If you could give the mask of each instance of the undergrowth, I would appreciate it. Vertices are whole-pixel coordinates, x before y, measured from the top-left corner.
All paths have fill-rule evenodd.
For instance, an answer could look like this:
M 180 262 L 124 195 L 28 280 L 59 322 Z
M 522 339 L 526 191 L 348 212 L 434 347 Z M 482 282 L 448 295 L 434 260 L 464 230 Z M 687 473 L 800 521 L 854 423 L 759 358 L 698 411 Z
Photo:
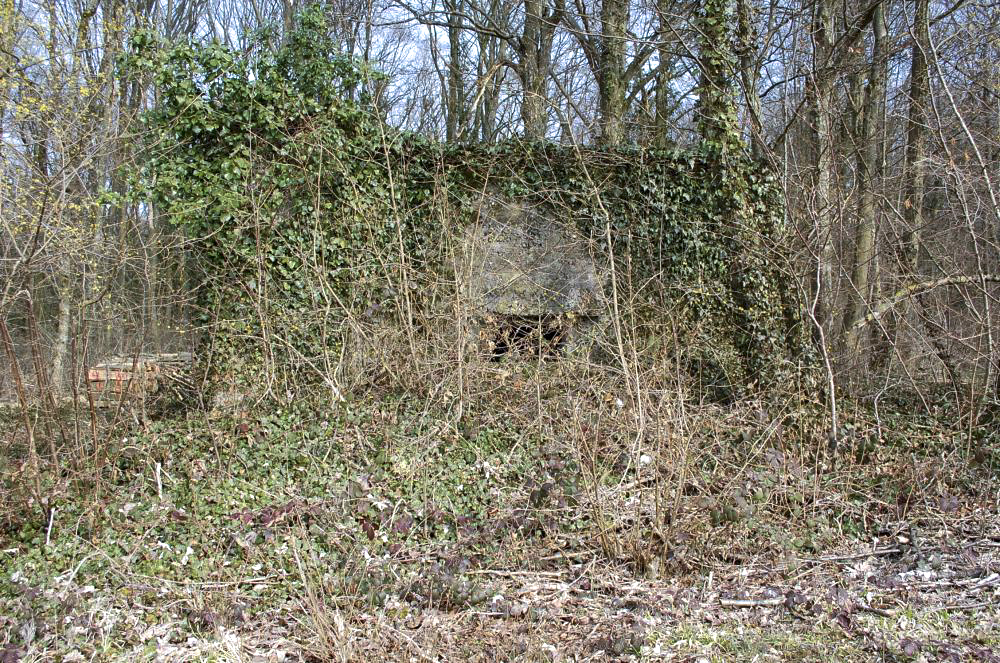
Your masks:
M 729 565 L 767 563 L 793 569 L 850 541 L 898 545 L 992 495 L 996 459 L 972 452 L 944 418 L 904 411 L 874 412 L 860 404 L 847 412 L 837 448 L 830 447 L 819 406 L 806 402 L 740 402 L 731 407 L 685 401 L 678 392 L 647 402 L 642 417 L 614 388 L 614 378 L 581 381 L 566 364 L 486 366 L 471 378 L 462 417 L 456 417 L 455 395 L 428 398 L 391 390 L 333 407 L 305 403 L 265 412 L 248 410 L 223 416 L 200 413 L 119 428 L 109 440 L 100 474 L 87 480 L 51 466 L 42 469 L 52 499 L 26 517 L 6 519 L 0 589 L 5 646 L 21 651 L 80 652 L 87 658 L 151 656 L 174 638 L 234 627 L 296 606 L 305 622 L 284 629 L 289 640 L 324 657 L 343 656 L 353 615 L 373 611 L 413 620 L 427 611 L 510 613 L 517 605 L 499 594 L 485 569 L 514 569 L 545 574 L 563 569 L 583 556 L 638 579 L 700 577 Z M 16 477 L 7 472 L 4 510 L 24 510 L 11 486 Z

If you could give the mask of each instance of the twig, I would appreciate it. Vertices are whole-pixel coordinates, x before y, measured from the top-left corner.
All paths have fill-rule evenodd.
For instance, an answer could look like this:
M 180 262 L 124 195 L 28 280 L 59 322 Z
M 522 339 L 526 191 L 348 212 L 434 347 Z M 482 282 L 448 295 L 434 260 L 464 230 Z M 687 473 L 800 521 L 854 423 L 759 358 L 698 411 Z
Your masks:
M 563 572 L 540 571 L 520 570 L 505 570 L 483 569 L 474 569 L 467 572 L 470 575 L 489 575 L 505 577 L 512 576 L 538 576 L 559 577 L 563 576 Z
M 563 552 L 539 558 L 539 561 L 547 561 L 569 559 L 573 559 L 585 557 L 593 557 L 594 553 L 591 550 L 575 551 L 569 551 Z
M 722 598 L 719 602 L 722 607 L 744 608 L 747 607 L 778 606 L 785 603 L 785 597 L 776 597 L 764 599 L 728 599 Z
M 860 601 L 857 605 L 858 609 L 862 611 L 872 613 L 883 617 L 890 618 L 894 617 L 894 613 L 892 611 L 874 607 Z
M 1000 574 L 996 573 L 992 573 L 984 579 L 975 585 L 970 589 L 970 593 L 977 593 L 985 588 L 995 584 L 1000 580 Z
M 810 563 L 839 562 L 865 558 L 873 556 L 880 556 L 902 552 L 899 548 L 889 548 L 877 549 L 862 553 L 845 556 L 839 556 L 823 557 L 811 559 L 802 558 L 800 561 Z
M 51 535 L 56 511 L 56 507 L 52 507 L 50 511 L 50 516 L 46 534 L 46 540 L 45 545 L 49 547 L 51 540 Z
M 910 297 L 939 287 L 969 284 L 983 282 L 983 283 L 1000 281 L 1000 274 L 980 274 L 978 275 L 957 275 L 944 277 L 929 281 L 911 284 L 898 291 L 869 314 L 860 320 L 854 325 L 854 329 L 859 329 L 881 317 L 900 303 Z
M 245 585 L 275 585 L 288 582 L 279 574 L 228 581 L 190 581 L 174 580 L 167 578 L 133 573 L 131 577 L 167 584 L 189 587 L 194 587 L 204 590 L 223 589 L 229 587 L 237 587 Z M 155 585 L 147 585 L 131 584 L 126 586 L 137 588 L 158 587 Z

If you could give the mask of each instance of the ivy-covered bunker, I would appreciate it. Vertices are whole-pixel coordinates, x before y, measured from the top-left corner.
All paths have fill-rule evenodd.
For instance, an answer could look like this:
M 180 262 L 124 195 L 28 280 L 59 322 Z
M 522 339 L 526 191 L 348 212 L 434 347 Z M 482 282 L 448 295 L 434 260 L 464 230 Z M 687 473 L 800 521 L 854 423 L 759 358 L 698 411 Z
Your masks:
M 143 174 L 146 193 L 158 209 L 192 237 L 200 276 L 197 300 L 212 357 L 210 373 L 230 383 L 260 384 L 260 375 L 280 373 L 292 380 L 323 382 L 337 359 L 346 329 L 374 319 L 411 326 L 445 296 L 441 285 L 451 283 L 455 295 L 488 302 L 481 310 L 502 313 L 505 297 L 461 287 L 461 268 L 454 263 L 454 238 L 492 235 L 494 247 L 505 242 L 494 224 L 503 214 L 521 216 L 525 258 L 543 254 L 530 245 L 532 235 L 543 245 L 574 244 L 565 238 L 581 238 L 597 267 L 587 267 L 582 248 L 567 248 L 562 258 L 585 266 L 562 284 L 551 269 L 540 290 L 559 291 L 564 305 L 523 312 L 533 316 L 584 315 L 603 297 L 626 303 L 635 334 L 650 337 L 680 334 L 686 358 L 736 386 L 777 381 L 800 345 L 801 329 L 793 279 L 784 261 L 783 199 L 772 172 L 742 154 L 629 147 L 609 150 L 516 141 L 497 145 L 448 145 L 390 129 L 374 112 L 344 97 L 363 77 L 354 64 L 323 50 L 320 28 L 298 32 L 275 56 L 253 61 L 217 46 L 138 51 L 137 66 L 152 69 L 160 84 L 160 106 L 150 115 L 151 139 Z M 500 202 L 485 219 L 480 213 L 484 198 Z M 561 230 L 544 230 L 537 218 L 557 219 Z M 604 278 L 613 265 L 617 280 Z

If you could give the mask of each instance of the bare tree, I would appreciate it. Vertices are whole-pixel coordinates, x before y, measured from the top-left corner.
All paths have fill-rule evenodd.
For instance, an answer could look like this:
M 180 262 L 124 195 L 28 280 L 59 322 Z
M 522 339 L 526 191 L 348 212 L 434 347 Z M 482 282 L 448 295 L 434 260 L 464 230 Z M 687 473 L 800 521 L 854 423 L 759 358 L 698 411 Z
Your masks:
M 844 335 L 846 348 L 858 350 L 858 330 L 855 325 L 865 314 L 866 304 L 870 301 L 871 275 L 874 257 L 876 228 L 879 211 L 876 202 L 876 188 L 883 174 L 884 152 L 884 120 L 888 57 L 887 34 L 884 3 L 876 7 L 872 28 L 873 44 L 863 105 L 860 112 L 855 158 L 858 181 L 858 207 L 853 264 L 849 302 L 844 318 Z

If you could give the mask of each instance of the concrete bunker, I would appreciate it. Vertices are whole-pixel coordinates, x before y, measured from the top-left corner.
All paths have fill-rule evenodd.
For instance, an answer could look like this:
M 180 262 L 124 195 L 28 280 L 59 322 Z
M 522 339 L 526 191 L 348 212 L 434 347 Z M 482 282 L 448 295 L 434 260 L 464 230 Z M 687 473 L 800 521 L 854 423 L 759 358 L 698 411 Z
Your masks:
M 595 333 L 603 316 L 603 279 L 591 253 L 589 240 L 549 207 L 485 195 L 479 206 L 477 218 L 465 231 L 462 243 L 461 289 L 467 309 L 473 343 L 481 357 L 496 361 L 506 358 L 550 357 L 588 353 L 596 340 Z

